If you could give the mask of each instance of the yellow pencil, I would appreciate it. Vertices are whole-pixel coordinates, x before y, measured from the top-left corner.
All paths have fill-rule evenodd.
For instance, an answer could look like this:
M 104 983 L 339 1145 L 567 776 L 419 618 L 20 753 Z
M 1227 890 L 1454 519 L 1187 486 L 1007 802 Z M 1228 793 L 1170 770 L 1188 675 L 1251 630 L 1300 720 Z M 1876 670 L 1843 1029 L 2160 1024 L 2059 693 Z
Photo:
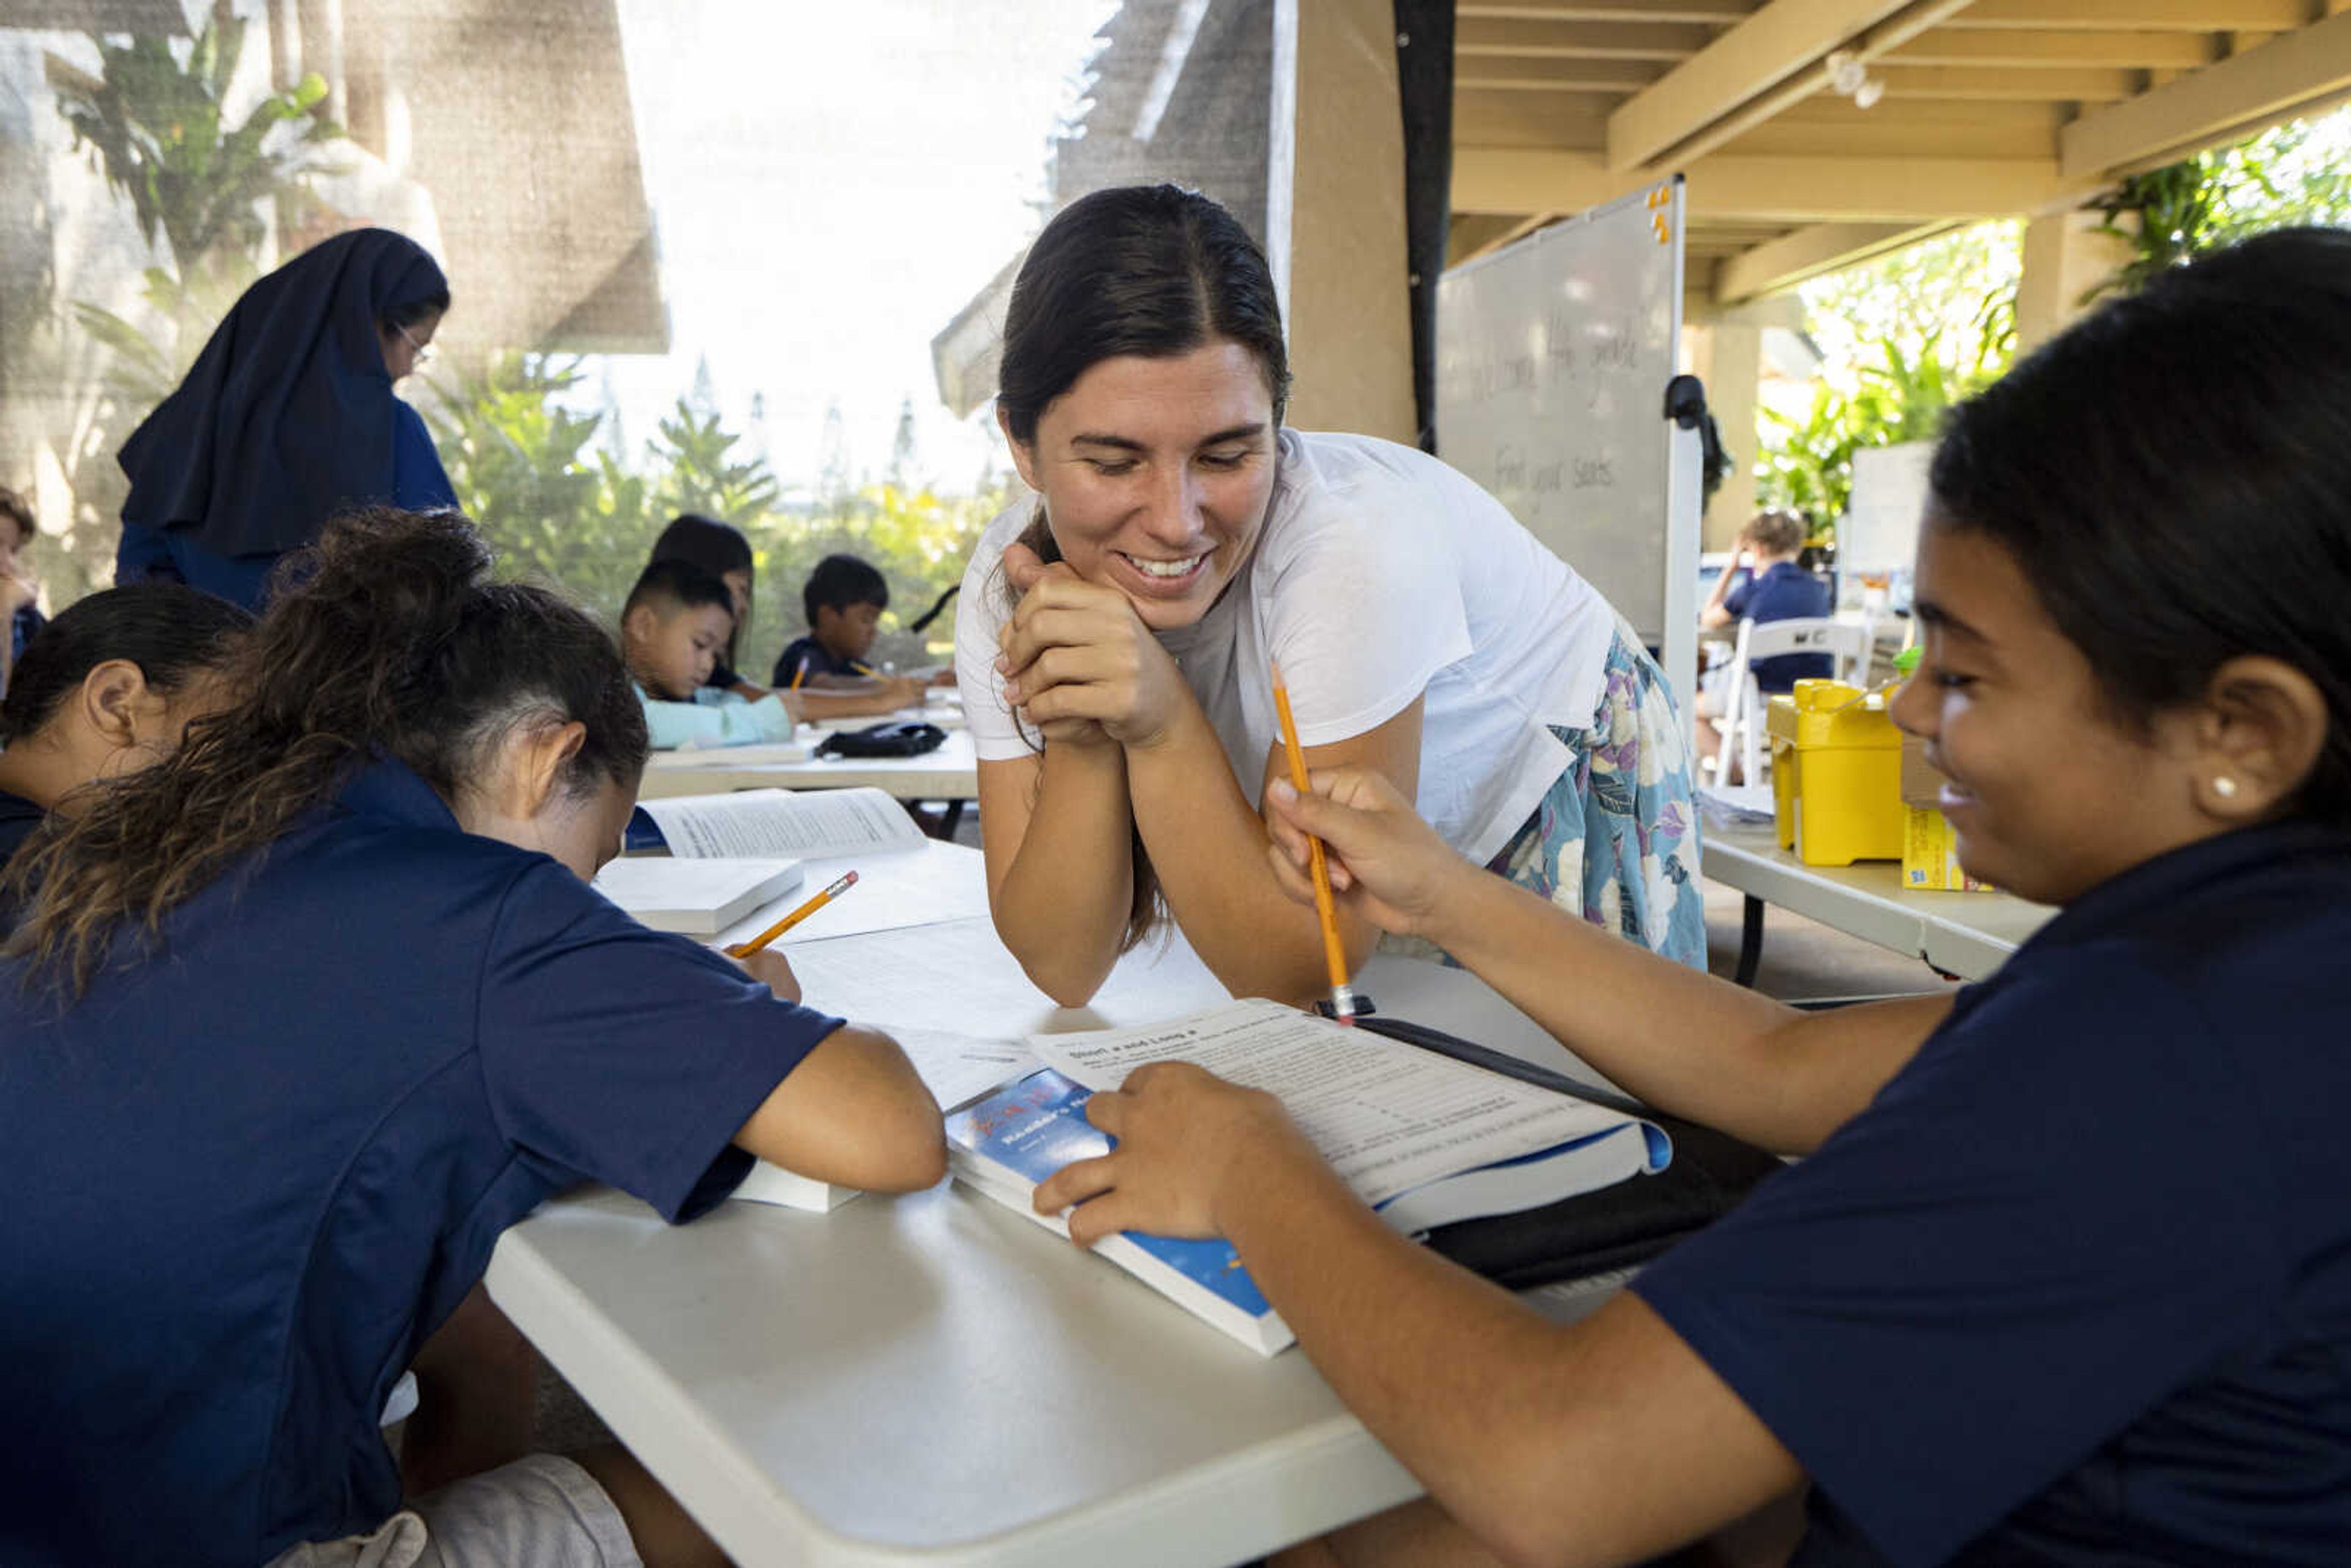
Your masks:
M 805 675 L 807 666 L 804 659 L 800 664 L 796 666 L 787 689 L 798 690 Z
M 1325 849 L 1319 838 L 1309 835 L 1310 870 L 1332 987 L 1331 1000 L 1334 1018 L 1340 1024 L 1351 1027 L 1356 1001 L 1350 988 L 1346 958 L 1338 928 Z M 1273 695 L 1291 783 L 1301 796 L 1309 791 L 1310 782 L 1285 683 L 1277 663 L 1272 667 Z
M 858 881 L 858 873 L 852 870 L 753 939 L 726 948 L 726 956 L 740 958 L 762 949 L 842 894 Z

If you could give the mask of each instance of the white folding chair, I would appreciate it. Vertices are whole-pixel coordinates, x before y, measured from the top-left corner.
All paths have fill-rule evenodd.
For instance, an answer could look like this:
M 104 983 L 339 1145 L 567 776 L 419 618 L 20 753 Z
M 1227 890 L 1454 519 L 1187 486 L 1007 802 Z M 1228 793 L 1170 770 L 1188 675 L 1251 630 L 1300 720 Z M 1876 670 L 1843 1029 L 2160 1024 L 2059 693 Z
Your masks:
M 1760 742 L 1767 709 L 1750 668 L 1756 660 L 1790 653 L 1820 653 L 1831 655 L 1833 677 L 1858 685 L 1865 684 L 1871 656 L 1874 628 L 1867 621 L 1852 624 L 1827 618 L 1793 618 L 1761 623 L 1749 620 L 1740 622 L 1737 643 L 1724 685 L 1724 712 L 1711 720 L 1720 737 L 1714 759 L 1714 778 L 1718 783 L 1728 779 L 1727 766 L 1736 746 L 1742 764 L 1744 780 L 1750 785 L 1762 781 L 1762 759 L 1767 754 Z

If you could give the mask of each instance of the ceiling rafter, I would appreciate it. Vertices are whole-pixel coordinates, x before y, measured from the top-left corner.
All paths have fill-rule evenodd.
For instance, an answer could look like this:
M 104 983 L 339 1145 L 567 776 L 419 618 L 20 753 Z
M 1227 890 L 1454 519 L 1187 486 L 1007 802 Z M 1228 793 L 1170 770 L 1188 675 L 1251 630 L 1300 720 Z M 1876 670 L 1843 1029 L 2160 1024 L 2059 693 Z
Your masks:
M 2060 131 L 2061 166 L 2073 175 L 2106 173 L 2158 158 L 2171 159 L 2233 136 L 2239 127 L 2283 117 L 2297 109 L 2351 89 L 2351 11 L 2346 11 L 2074 121 Z

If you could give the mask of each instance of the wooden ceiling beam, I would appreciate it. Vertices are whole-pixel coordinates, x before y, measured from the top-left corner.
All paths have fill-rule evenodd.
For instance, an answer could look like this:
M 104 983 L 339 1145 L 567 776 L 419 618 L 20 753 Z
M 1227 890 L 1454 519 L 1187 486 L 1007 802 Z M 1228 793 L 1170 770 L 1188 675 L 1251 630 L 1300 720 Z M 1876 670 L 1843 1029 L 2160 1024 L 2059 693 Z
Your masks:
M 1899 0 L 1773 0 L 1619 108 L 1610 118 L 1608 159 L 1610 169 L 1623 172 L 1651 164 L 1801 73 L 1814 69 L 1826 54 L 1905 7 Z
M 1886 84 L 1886 101 L 1928 99 L 1972 100 L 2115 102 L 2132 96 L 2141 89 L 2137 72 L 2118 68 L 2083 68 L 2061 70 L 2023 70 L 2005 68 L 1906 65 L 1886 63 L 1872 68 Z
M 1664 68 L 1661 61 L 1611 59 L 1513 58 L 1495 56 L 1466 57 L 1456 62 L 1455 86 L 1457 90 L 1539 90 L 1630 94 L 1656 81 Z
M 2070 123 L 2060 133 L 2060 166 L 2069 178 L 2098 177 L 2161 159 L 2182 157 L 2351 89 L 2351 11 L 2345 11 Z
M 1668 23 L 1725 27 L 1741 21 L 1756 8 L 1756 0 L 1459 0 L 1456 6 L 1457 23 L 1478 19 L 1506 19 L 1549 23 Z
M 1792 157 L 1718 155 L 1699 161 L 1688 172 L 1687 208 L 1691 223 L 1717 220 L 1790 224 L 1954 222 L 2047 210 L 2090 193 L 2097 182 L 2065 177 L 2053 158 L 1982 159 L 1885 157 Z M 1534 149 L 1456 148 L 1452 203 L 1456 213 L 1579 212 L 1645 186 L 1654 176 L 1611 170 L 1601 154 Z
M 2087 68 L 2195 69 L 2221 57 L 2212 34 L 2194 32 L 2097 30 L 2075 32 L 2019 28 L 1972 28 L 1955 26 L 1956 18 L 1886 54 L 1886 63 L 2003 68 L 2025 69 Z
M 1980 0 L 1944 25 L 1959 30 L 1985 27 L 2055 30 L 2115 29 L 2139 31 L 2228 32 L 2237 30 L 2290 30 L 2304 26 L 2312 17 L 2307 0 Z
M 1716 274 L 1716 301 L 1727 305 L 1785 290 L 1811 278 L 1842 269 L 1904 247 L 1945 230 L 1948 225 L 1873 224 L 1843 223 L 1811 225 L 1750 247 L 1722 262 Z
M 1457 66 L 1470 57 L 1488 55 L 1557 58 L 1642 59 L 1677 61 L 1694 57 L 1715 35 L 1708 26 L 1687 24 L 1588 24 L 1557 25 L 1510 19 L 1464 20 L 1457 24 L 1456 43 Z

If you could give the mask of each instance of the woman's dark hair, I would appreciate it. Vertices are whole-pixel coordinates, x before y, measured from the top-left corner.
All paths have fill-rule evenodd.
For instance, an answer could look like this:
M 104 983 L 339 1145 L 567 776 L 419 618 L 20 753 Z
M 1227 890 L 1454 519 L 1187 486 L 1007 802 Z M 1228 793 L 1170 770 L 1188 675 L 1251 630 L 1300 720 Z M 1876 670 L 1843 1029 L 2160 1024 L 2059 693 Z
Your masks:
M 238 636 L 253 627 L 254 618 L 242 608 L 184 585 L 156 581 L 120 587 L 87 596 L 60 612 L 30 641 L 14 667 L 5 698 L 0 698 L 0 745 L 21 741 L 39 731 L 95 667 L 109 661 L 126 660 L 138 667 L 151 688 L 166 694 L 178 690 L 191 675 L 220 664 Z
M 43 979 L 68 1000 L 85 990 L 124 925 L 136 921 L 152 943 L 170 911 L 332 798 L 352 771 L 379 758 L 403 763 L 455 806 L 476 786 L 502 742 L 519 729 L 580 722 L 586 736 L 562 782 L 576 796 L 609 781 L 633 788 L 648 751 L 643 716 L 612 638 L 586 614 L 545 588 L 490 580 L 491 556 L 468 521 L 453 511 L 422 515 L 374 508 L 329 522 L 297 577 L 222 666 L 234 705 L 193 725 L 177 753 L 108 789 L 71 821 L 25 847 L 0 878 L 0 898 L 26 911 L 5 955 L 28 957 L 27 984 Z
M 1277 425 L 1286 409 L 1290 375 L 1277 292 L 1264 255 L 1239 223 L 1217 203 L 1196 192 L 1164 183 L 1105 189 L 1081 198 L 1053 218 L 1031 246 L 1014 284 L 1004 330 L 998 404 L 1012 439 L 1025 445 L 1034 442 L 1040 414 L 1096 362 L 1121 356 L 1175 357 L 1222 339 L 1249 350 L 1265 375 Z M 1156 925 L 1159 905 L 1157 881 L 1137 834 L 1134 841 L 1134 902 L 1124 946 L 1132 948 Z M 1048 563 L 1061 559 L 1041 507 L 1019 540 Z
M 2351 828 L 2351 231 L 2303 227 L 2256 237 L 2160 276 L 2141 293 L 2114 300 L 2057 337 L 1950 415 L 1929 474 L 1933 513 L 1941 525 L 1980 535 L 2009 551 L 2062 633 L 2080 650 L 2115 711 L 2132 723 L 2197 699 L 2227 660 L 2250 653 L 2274 657 L 2300 670 L 2325 694 L 2330 722 L 2321 753 L 2293 811 L 2339 828 Z
M 683 560 L 723 580 L 727 572 L 741 570 L 748 579 L 743 607 L 722 653 L 722 664 L 730 671 L 737 667 L 737 645 L 747 633 L 756 602 L 756 564 L 754 551 L 747 537 L 731 524 L 699 514 L 678 514 L 654 542 L 648 561 Z
M 839 612 L 856 605 L 868 604 L 885 610 L 889 601 L 887 580 L 876 568 L 855 555 L 836 552 L 822 559 L 808 578 L 803 589 L 803 606 L 808 624 L 813 632 L 818 610 L 826 607 Z
M 1174 357 L 1224 338 L 1253 353 L 1265 375 L 1278 423 L 1286 404 L 1290 377 L 1276 289 L 1265 256 L 1239 223 L 1212 199 L 1165 183 L 1105 189 L 1081 198 L 1053 218 L 1031 246 L 1016 277 L 1004 328 L 998 403 L 1014 440 L 1032 444 L 1041 413 L 1095 363 L 1116 356 Z

